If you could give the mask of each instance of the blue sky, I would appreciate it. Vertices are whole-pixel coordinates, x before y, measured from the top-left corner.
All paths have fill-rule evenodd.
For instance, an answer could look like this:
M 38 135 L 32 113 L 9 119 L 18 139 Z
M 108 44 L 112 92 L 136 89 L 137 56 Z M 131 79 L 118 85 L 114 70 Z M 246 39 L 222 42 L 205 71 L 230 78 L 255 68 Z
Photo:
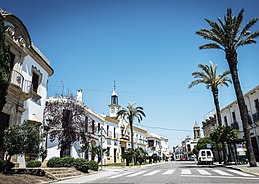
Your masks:
M 245 11 L 245 23 L 255 17 L 259 17 L 259 1 L 223 0 L 214 1 L 204 0 L 183 0 L 179 1 L 155 0 L 79 0 L 75 1 L 69 0 L 46 0 L 42 1 L 26 0 L 2 0 L 0 6 L 1 8 L 14 14 L 22 20 L 28 30 L 33 42 L 45 55 L 50 61 L 55 73 L 50 79 L 48 95 L 51 96 L 62 92 L 62 79 L 64 83 L 65 92 L 69 91 L 75 94 L 77 89 L 83 89 L 84 103 L 99 113 L 108 114 L 108 106 L 113 85 L 113 81 L 116 80 L 120 106 L 126 106 L 128 101 L 135 102 L 139 106 L 143 106 L 147 117 L 140 123 L 139 127 L 144 128 L 143 126 L 162 127 L 176 130 L 171 131 L 151 128 L 144 129 L 169 137 L 170 147 L 177 144 L 188 135 L 193 136 L 192 129 L 196 120 L 200 126 L 204 115 L 214 108 L 213 100 L 211 92 L 201 85 L 188 90 L 188 86 L 193 79 L 191 73 L 198 70 L 197 63 L 208 64 L 210 60 L 219 65 L 219 72 L 226 71 L 228 67 L 222 51 L 212 50 L 199 51 L 198 46 L 207 42 L 194 33 L 202 27 L 209 28 L 204 19 L 205 18 L 215 21 L 217 17 L 224 17 L 227 8 L 231 7 L 236 15 L 243 7 Z M 241 84 L 244 93 L 259 84 L 258 76 L 259 60 L 258 44 L 245 47 L 238 50 L 238 56 L 239 62 L 238 66 Z M 232 85 L 228 88 L 220 88 L 219 96 L 221 108 L 236 99 Z M 253 27 L 259 31 L 259 23 Z

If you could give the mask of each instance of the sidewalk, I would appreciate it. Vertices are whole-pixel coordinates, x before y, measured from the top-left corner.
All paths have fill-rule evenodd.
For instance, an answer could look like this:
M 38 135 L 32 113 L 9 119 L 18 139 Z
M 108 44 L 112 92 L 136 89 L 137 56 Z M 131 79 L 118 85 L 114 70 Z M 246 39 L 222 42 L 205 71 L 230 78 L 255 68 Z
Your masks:
M 248 173 L 259 175 L 259 162 L 257 162 L 257 167 L 250 167 L 249 164 L 235 165 L 228 165 L 220 164 L 216 162 L 215 165 L 219 166 L 223 166 L 224 167 L 233 169 Z

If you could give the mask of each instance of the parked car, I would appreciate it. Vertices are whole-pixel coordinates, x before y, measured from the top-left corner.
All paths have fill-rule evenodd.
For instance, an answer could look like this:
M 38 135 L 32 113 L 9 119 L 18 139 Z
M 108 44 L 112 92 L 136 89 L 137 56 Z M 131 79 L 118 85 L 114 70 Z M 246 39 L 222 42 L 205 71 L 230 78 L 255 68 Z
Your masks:
M 188 158 L 188 161 L 195 161 L 195 156 L 191 155 L 193 156 L 189 156 Z
M 188 159 L 186 157 L 182 157 L 181 156 L 180 161 L 186 161 Z
M 202 149 L 199 151 L 198 158 L 198 165 L 201 164 L 213 164 L 214 159 L 213 152 L 209 149 Z

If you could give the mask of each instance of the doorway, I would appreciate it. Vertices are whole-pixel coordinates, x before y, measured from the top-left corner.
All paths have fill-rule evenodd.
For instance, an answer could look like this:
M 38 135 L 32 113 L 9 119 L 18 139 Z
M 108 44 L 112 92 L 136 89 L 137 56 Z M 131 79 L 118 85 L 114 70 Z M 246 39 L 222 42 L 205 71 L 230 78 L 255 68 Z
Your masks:
M 10 115 L 2 112 L 0 112 L 0 160 L 3 160 L 4 159 L 4 155 L 5 151 L 4 152 L 3 144 L 4 130 L 8 128 L 9 125 Z
M 116 161 L 117 149 L 114 149 L 114 163 L 116 163 Z

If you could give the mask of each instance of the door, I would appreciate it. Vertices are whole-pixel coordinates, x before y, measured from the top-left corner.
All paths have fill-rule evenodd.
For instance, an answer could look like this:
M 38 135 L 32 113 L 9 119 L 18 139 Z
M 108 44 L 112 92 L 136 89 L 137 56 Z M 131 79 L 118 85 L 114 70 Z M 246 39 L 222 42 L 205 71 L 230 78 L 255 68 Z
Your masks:
M 114 149 L 114 163 L 116 163 L 116 161 L 117 149 Z
M 9 124 L 10 115 L 6 114 L 7 113 L 0 112 L 0 123 L 1 121 L 0 126 L 0 160 L 3 159 L 4 159 L 4 151 L 3 144 L 4 130 L 8 128 Z
M 251 137 L 251 141 L 254 153 L 257 163 L 259 160 L 259 153 L 257 144 L 256 140 L 257 142 L 256 137 Z

